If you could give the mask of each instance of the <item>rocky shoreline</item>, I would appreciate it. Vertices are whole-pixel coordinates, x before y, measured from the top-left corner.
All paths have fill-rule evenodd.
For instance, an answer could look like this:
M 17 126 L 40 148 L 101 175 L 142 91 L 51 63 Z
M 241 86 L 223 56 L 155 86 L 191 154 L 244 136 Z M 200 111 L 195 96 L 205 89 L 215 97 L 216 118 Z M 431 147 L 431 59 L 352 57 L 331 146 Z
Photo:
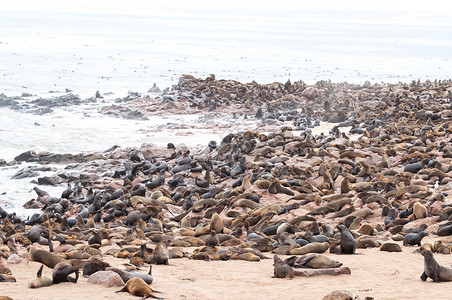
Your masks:
M 260 85 L 254 82 L 245 84 L 229 80 L 217 80 L 214 75 L 203 80 L 185 74 L 176 86 L 156 97 L 135 95 L 101 108 L 99 112 L 123 118 L 147 118 L 160 114 L 227 114 L 226 118 L 252 120 L 259 124 L 259 130 L 243 130 L 226 135 L 219 143 L 213 141 L 201 147 L 191 148 L 175 143 L 169 143 L 166 148 L 144 143 L 140 148 L 113 147 L 103 152 L 64 154 L 24 152 L 7 165 L 23 162 L 56 163 L 66 166 L 51 176 L 38 178 L 36 189 L 37 197 L 27 202 L 25 206 L 42 210 L 25 221 L 15 214 L 1 212 L 2 256 L 8 259 L 14 254 L 26 256 L 31 245 L 75 244 L 64 251 L 54 251 L 57 256 L 75 264 L 75 259 L 84 259 L 82 266 L 110 255 L 128 261 L 136 257 L 141 259 L 140 265 L 154 263 L 156 244 L 169 249 L 170 264 L 177 265 L 176 258 L 188 257 L 195 260 L 237 260 L 258 261 L 274 255 L 303 255 L 311 253 L 345 253 L 344 234 L 339 233 L 337 225 L 343 224 L 357 249 L 373 247 L 386 251 L 388 243 L 398 245 L 402 252 L 416 250 L 406 236 L 423 231 L 429 234 L 429 243 L 422 243 L 424 248 L 441 253 L 450 253 L 452 228 L 452 149 L 450 145 L 452 117 L 452 84 L 451 80 L 388 84 L 360 85 L 322 81 L 313 86 L 306 86 L 302 81 Z M 45 192 L 45 185 L 67 184 L 68 188 L 62 195 L 50 195 Z M 321 122 L 336 123 L 328 134 L 313 134 L 311 129 Z M 0 105 L 14 107 L 14 101 L 2 97 Z M 70 259 L 66 252 L 79 250 L 80 257 Z M 284 261 L 295 269 L 294 259 Z M 22 175 L 39 170 L 21 170 Z M 124 251 L 131 246 L 135 251 Z

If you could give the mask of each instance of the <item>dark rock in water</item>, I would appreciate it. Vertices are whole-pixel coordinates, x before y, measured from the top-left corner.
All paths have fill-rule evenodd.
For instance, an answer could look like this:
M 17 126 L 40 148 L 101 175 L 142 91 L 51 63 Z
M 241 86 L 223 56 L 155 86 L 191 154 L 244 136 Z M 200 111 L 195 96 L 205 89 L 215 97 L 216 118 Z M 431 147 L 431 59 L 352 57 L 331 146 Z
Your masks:
M 18 102 L 13 100 L 9 98 L 0 98 L 0 107 L 9 107 L 11 106 L 18 105 Z
M 49 108 L 39 108 L 34 110 L 28 111 L 31 113 L 37 115 L 44 115 L 49 114 L 53 112 L 53 110 Z
M 79 96 L 71 93 L 64 95 L 61 96 L 48 99 L 39 98 L 35 100 L 31 101 L 31 103 L 37 106 L 53 107 L 66 106 L 79 104 L 83 103 L 83 102 Z
M 6 166 L 7 163 L 4 159 L 0 159 L 0 166 Z
M 142 120 L 147 120 L 148 118 L 141 112 L 137 110 L 131 110 L 130 108 L 130 110 L 126 112 L 123 116 L 125 119 Z
M 56 176 L 49 177 L 46 176 L 38 178 L 38 184 L 41 185 L 50 185 L 55 186 L 61 183 L 63 181 Z
M 21 97 L 32 97 L 33 95 L 31 93 L 23 92 L 21 95 Z
M 26 178 L 39 176 L 39 172 L 33 170 L 29 168 L 26 168 L 19 171 L 10 178 L 15 179 L 21 179 Z
M 24 161 L 28 161 L 33 158 L 36 158 L 38 156 L 36 152 L 31 150 L 29 150 L 15 157 L 14 160 L 18 162 Z

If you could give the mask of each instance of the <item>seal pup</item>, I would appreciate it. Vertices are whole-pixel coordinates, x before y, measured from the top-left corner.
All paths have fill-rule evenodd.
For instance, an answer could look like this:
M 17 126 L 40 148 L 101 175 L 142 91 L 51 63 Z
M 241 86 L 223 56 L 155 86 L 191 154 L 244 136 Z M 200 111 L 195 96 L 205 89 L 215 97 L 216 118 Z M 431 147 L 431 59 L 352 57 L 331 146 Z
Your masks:
M 59 262 L 54 268 L 54 270 L 52 276 L 53 284 L 57 284 L 63 282 L 70 282 L 77 283 L 79 275 L 79 270 L 78 268 L 71 265 L 66 262 Z M 75 278 L 70 277 L 69 275 L 73 273 L 75 273 Z
M 274 278 L 293 278 L 294 276 L 294 272 L 292 268 L 280 258 L 276 255 L 274 255 Z
M 31 280 L 28 284 L 28 287 L 31 288 L 37 288 L 49 286 L 53 284 L 53 280 L 47 277 L 42 277 L 42 272 L 44 264 L 43 266 L 42 264 L 38 271 L 36 277 Z
M 336 227 L 340 232 L 341 236 L 340 243 L 340 253 L 343 254 L 354 254 L 356 249 L 355 239 L 348 229 L 343 225 L 337 225 Z
M 205 243 L 206 245 L 214 247 L 219 245 L 219 243 L 220 243 L 215 230 L 212 229 L 210 234 Z
M 128 292 L 133 295 L 143 297 L 142 299 L 145 299 L 150 297 L 158 299 L 164 299 L 153 295 L 154 292 L 158 293 L 158 291 L 152 290 L 146 282 L 142 279 L 138 277 L 137 277 L 129 279 L 125 285 L 122 290 L 116 291 L 116 293 L 123 292 Z
M 421 254 L 424 258 L 424 271 L 419 278 L 423 281 L 426 281 L 429 276 L 434 282 L 441 282 L 452 281 L 452 269 L 440 266 L 434 258 L 432 252 L 428 250 L 421 250 Z

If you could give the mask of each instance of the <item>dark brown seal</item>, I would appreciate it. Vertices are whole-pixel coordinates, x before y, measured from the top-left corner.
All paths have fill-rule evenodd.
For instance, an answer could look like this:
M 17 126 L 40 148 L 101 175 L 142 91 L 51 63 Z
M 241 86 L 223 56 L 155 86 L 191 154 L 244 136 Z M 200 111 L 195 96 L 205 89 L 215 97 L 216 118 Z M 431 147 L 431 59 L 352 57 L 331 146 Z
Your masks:
M 43 266 L 42 264 L 37 273 L 37 277 L 33 278 L 28 284 L 28 287 L 31 288 L 37 288 L 49 286 L 53 284 L 53 280 L 47 277 L 42 277 L 42 272 L 44 264 Z
M 77 283 L 79 275 L 79 270 L 78 268 L 71 265 L 66 262 L 59 262 L 54 268 L 53 274 L 52 277 L 53 283 L 56 284 L 63 282 L 70 282 Z M 75 278 L 70 277 L 69 275 L 73 273 L 75 273 Z
M 63 262 L 67 262 L 66 260 L 51 253 L 51 252 L 32 246 L 30 249 L 30 257 L 32 261 L 34 261 L 42 263 L 48 267 L 50 268 L 54 268 L 58 263 Z
M 421 254 L 424 258 L 424 271 L 420 277 L 423 282 L 429 277 L 435 282 L 448 281 L 452 281 L 452 269 L 440 266 L 434 258 L 432 252 L 428 250 L 421 250 Z

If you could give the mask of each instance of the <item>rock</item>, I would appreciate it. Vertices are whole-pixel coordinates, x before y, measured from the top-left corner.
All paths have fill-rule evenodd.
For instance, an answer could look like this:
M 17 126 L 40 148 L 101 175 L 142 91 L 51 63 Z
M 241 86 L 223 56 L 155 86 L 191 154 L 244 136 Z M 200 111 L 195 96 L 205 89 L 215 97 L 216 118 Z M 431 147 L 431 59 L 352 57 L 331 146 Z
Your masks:
M 32 159 L 37 157 L 37 153 L 35 151 L 29 150 L 15 157 L 14 160 L 19 162 L 24 161 L 30 161 Z
M 108 287 L 115 287 L 113 286 L 121 287 L 125 284 L 121 277 L 115 272 L 113 271 L 97 271 L 97 272 L 89 276 L 87 282 L 92 284 L 96 284 Z
M 21 262 L 22 260 L 23 259 L 16 254 L 12 254 L 8 257 L 7 262 L 9 264 L 17 264 Z

